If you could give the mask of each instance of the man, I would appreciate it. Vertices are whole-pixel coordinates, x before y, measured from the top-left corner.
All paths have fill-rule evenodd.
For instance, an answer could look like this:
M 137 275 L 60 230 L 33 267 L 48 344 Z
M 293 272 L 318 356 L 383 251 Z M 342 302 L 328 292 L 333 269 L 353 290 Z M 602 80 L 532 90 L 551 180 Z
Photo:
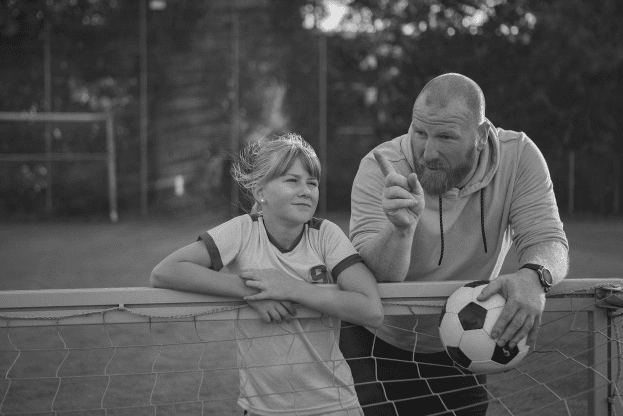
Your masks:
M 479 85 L 463 75 L 451 73 L 435 77 L 421 91 L 414 104 L 411 124 L 407 134 L 383 143 L 363 158 L 352 188 L 350 238 L 379 282 L 466 280 L 492 280 L 478 299 L 483 301 L 498 292 L 508 300 L 491 334 L 499 345 L 512 348 L 527 334 L 530 346 L 535 343 L 545 303 L 545 291 L 566 277 L 568 269 L 568 244 L 559 215 L 547 166 L 538 148 L 525 134 L 496 128 L 485 116 L 485 100 Z M 343 323 L 340 346 L 352 369 L 360 401 L 367 415 L 405 415 L 445 412 L 449 414 L 484 415 L 487 408 L 486 377 L 472 375 L 453 366 L 438 339 L 437 316 L 386 316 L 383 326 L 372 332 L 361 326 Z M 505 256 L 513 242 L 521 265 L 513 274 L 499 275 Z

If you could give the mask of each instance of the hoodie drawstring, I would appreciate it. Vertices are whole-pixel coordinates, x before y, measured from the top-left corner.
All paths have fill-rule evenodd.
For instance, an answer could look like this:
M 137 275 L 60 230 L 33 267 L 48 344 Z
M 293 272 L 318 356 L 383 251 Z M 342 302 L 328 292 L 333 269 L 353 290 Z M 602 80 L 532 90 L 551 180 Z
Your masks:
M 440 227 L 441 247 L 441 251 L 438 266 L 441 265 L 442 259 L 443 259 L 444 249 L 444 238 L 443 223 L 443 219 L 442 210 L 443 212 L 442 205 L 442 198 L 440 194 L 439 199 L 439 213 Z
M 480 218 L 481 232 L 484 248 L 485 253 L 487 253 L 487 246 L 485 229 L 484 220 L 484 188 L 480 188 Z M 444 253 L 444 236 L 442 206 L 442 198 L 440 194 L 439 199 L 439 213 L 440 229 L 441 249 L 439 261 L 437 266 L 441 265 Z
M 485 253 L 487 253 L 487 246 L 485 230 L 484 219 L 484 188 L 480 188 L 480 205 L 481 227 L 481 231 Z

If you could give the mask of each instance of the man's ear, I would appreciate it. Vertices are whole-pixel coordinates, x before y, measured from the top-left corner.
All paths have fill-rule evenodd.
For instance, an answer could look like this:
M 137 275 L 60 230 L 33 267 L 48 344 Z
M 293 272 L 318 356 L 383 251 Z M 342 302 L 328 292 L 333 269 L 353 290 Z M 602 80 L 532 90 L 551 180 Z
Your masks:
M 490 124 L 488 120 L 486 120 L 478 126 L 477 131 L 478 136 L 477 149 L 478 151 L 482 151 L 486 145 L 487 143 L 488 137 L 488 133 L 490 128 Z

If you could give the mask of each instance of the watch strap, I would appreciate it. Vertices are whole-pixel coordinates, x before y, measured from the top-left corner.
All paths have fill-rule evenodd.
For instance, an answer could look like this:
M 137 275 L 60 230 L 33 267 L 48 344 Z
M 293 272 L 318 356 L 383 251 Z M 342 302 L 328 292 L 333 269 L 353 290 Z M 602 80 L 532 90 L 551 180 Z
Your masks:
M 545 292 L 549 291 L 552 286 L 549 282 L 546 281 L 543 275 L 543 272 L 544 266 L 536 264 L 528 263 L 526 263 L 520 267 L 520 269 L 527 268 L 533 270 L 537 272 L 539 281 Z

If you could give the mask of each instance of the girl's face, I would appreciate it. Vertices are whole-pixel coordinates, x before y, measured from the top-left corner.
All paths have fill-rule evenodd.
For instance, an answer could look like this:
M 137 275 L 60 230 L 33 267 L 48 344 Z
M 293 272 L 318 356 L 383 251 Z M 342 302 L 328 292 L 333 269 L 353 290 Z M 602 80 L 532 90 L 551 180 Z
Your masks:
M 298 158 L 283 175 L 272 180 L 257 191 L 256 199 L 265 201 L 260 203 L 265 221 L 277 221 L 286 226 L 299 226 L 310 220 L 316 210 L 319 194 L 318 186 L 319 182 L 318 178 L 312 177 Z

